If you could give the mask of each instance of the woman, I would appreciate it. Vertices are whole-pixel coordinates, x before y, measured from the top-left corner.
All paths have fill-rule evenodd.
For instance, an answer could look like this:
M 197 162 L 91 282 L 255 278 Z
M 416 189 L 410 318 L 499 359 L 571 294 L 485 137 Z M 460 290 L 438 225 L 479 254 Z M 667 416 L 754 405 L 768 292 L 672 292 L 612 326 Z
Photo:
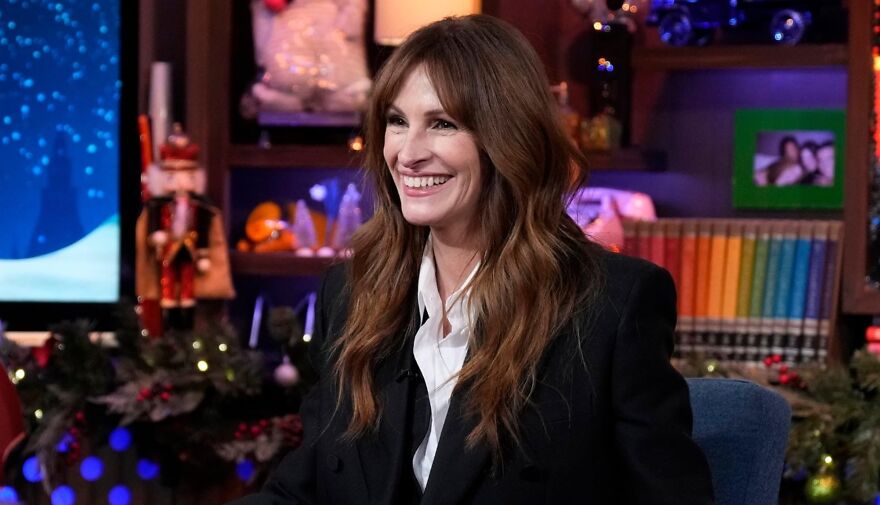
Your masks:
M 765 168 L 766 176 L 766 184 L 780 186 L 795 184 L 802 174 L 802 169 L 800 164 L 801 150 L 797 141 L 794 137 L 788 136 L 782 138 L 779 144 L 779 158 Z
M 572 166 L 586 167 L 585 161 L 564 135 L 539 59 L 520 33 L 505 23 L 483 15 L 439 21 L 414 33 L 392 56 L 377 76 L 365 122 L 366 168 L 377 190 L 375 215 L 354 237 L 352 262 L 331 270 L 324 281 L 312 347 L 322 378 L 302 407 L 306 438 L 300 448 L 288 455 L 262 492 L 238 504 L 324 503 L 523 504 L 547 503 L 704 504 L 713 503 L 706 460 L 690 438 L 691 415 L 686 384 L 669 364 L 675 318 L 675 290 L 667 272 L 646 262 L 607 253 L 589 241 L 565 213 L 564 198 L 571 185 Z

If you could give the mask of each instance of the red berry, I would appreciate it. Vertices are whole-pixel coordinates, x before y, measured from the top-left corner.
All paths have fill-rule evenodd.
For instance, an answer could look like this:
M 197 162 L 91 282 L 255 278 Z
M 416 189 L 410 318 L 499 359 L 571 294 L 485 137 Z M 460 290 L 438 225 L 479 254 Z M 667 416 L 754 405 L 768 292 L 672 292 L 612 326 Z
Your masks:
M 269 424 L 268 420 L 264 419 L 263 419 L 259 421 L 259 426 L 262 428 L 264 428 L 268 427 Z
M 788 366 L 783 364 L 779 368 L 779 370 L 781 373 L 785 373 L 789 371 L 789 367 Z
M 770 357 L 766 357 L 763 361 L 765 365 L 765 366 L 770 367 L 773 363 L 772 358 Z
M 169 392 L 165 391 L 160 394 L 160 396 L 161 400 L 166 402 L 170 400 L 171 396 L 171 395 Z
M 151 397 L 153 392 L 151 388 L 145 387 L 140 390 L 139 395 L 146 399 Z
M 242 431 L 246 431 L 248 430 L 248 426 L 247 424 L 242 422 L 238 426 L 238 430 Z
M 250 433 L 255 436 L 260 434 L 262 430 L 261 429 L 260 427 L 255 425 L 250 428 Z
M 789 374 L 785 373 L 781 373 L 779 376 L 779 380 L 781 384 L 787 384 L 791 381 L 791 377 Z
M 782 359 L 781 355 L 775 354 L 772 357 L 773 362 L 775 363 L 779 363 L 783 360 Z
M 85 420 L 85 415 L 83 411 L 78 411 L 75 415 L 75 419 L 76 421 L 81 423 L 82 422 Z

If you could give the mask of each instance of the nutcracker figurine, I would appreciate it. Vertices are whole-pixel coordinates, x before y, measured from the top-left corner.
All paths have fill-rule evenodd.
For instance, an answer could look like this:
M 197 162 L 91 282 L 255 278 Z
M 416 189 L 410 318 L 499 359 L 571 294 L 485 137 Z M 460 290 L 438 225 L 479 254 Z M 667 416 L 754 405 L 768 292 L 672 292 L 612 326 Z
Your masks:
M 152 197 L 147 200 L 139 224 L 139 254 L 138 277 L 138 295 L 143 299 L 158 299 L 161 309 L 163 326 L 181 329 L 192 329 L 194 321 L 194 310 L 197 298 L 231 298 L 234 294 L 229 276 L 226 247 L 218 211 L 202 194 L 204 187 L 204 173 L 197 161 L 199 149 L 182 130 L 180 124 L 175 124 L 172 133 L 160 148 L 160 163 L 148 175 Z M 145 327 L 153 334 L 158 330 L 145 322 Z

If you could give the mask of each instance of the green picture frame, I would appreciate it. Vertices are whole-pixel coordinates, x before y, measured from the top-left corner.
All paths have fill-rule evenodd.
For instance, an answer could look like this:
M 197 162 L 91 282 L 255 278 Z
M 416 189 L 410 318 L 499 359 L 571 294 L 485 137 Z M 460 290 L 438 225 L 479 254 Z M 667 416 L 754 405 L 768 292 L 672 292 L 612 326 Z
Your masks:
M 838 209 L 843 206 L 844 165 L 846 142 L 845 131 L 846 119 L 844 110 L 832 109 L 739 109 L 735 115 L 733 204 L 736 209 Z

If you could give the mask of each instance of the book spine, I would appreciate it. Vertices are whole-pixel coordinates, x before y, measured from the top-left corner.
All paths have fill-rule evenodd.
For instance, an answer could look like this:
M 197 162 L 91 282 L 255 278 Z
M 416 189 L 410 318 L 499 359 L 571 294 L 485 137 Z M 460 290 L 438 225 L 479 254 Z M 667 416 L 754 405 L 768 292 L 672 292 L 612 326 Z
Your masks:
M 787 340 L 784 352 L 786 363 L 793 364 L 799 361 L 803 344 L 802 332 L 808 285 L 812 235 L 812 231 L 815 226 L 813 222 L 800 222 L 798 230 L 791 286 L 790 300 L 787 321 Z
M 815 360 L 817 356 L 819 325 L 823 298 L 825 271 L 827 260 L 827 245 L 829 234 L 829 222 L 821 222 L 817 224 L 811 246 L 811 250 L 807 293 L 805 304 L 803 330 L 803 342 L 801 352 L 801 360 L 809 362 Z
M 637 221 L 630 219 L 622 219 L 623 237 L 622 253 L 630 256 L 637 257 L 639 256 L 637 236 Z
M 755 263 L 755 254 L 757 231 L 757 223 L 748 220 L 743 227 L 743 236 L 741 248 L 741 256 L 740 277 L 738 285 L 736 315 L 736 332 L 743 334 L 748 333 L 748 322 Z
M 684 220 L 682 224 L 681 244 L 680 249 L 681 253 L 678 304 L 679 317 L 678 322 L 679 331 L 691 335 L 694 330 L 694 323 L 696 291 L 697 226 L 695 220 Z M 693 352 L 693 341 L 687 337 L 684 341 L 684 347 L 691 346 L 682 350 L 682 352 Z
M 650 248 L 649 258 L 651 262 L 663 268 L 666 268 L 665 253 L 665 223 L 662 221 L 649 222 L 649 229 L 648 233 Z
M 707 351 L 704 337 L 707 331 L 708 299 L 710 283 L 710 267 L 712 236 L 712 220 L 699 220 L 697 227 L 697 247 L 695 283 L 696 289 L 695 294 L 694 331 L 697 335 L 697 347 L 696 352 L 703 353 Z
M 727 359 L 734 359 L 733 336 L 736 332 L 737 303 L 742 259 L 743 225 L 742 221 L 730 221 L 728 225 L 728 234 L 726 246 L 723 283 L 721 301 L 721 331 L 724 336 L 722 347 L 722 355 Z
M 651 242 L 650 238 L 651 228 L 651 222 L 645 221 L 639 221 L 637 227 L 637 239 L 638 257 L 651 261 Z
M 768 251 L 767 268 L 764 286 L 764 297 L 761 315 L 760 331 L 761 339 L 759 344 L 764 354 L 774 354 L 778 351 L 772 338 L 774 329 L 773 319 L 778 288 L 779 270 L 782 253 L 783 233 L 782 224 L 776 222 L 771 225 L 771 234 Z
M 838 222 L 831 222 L 829 230 L 829 239 L 827 245 L 822 297 L 822 304 L 820 312 L 817 357 L 822 363 L 827 359 L 831 332 L 831 316 L 833 309 L 839 260 L 838 256 L 842 250 L 840 242 L 842 231 L 842 224 Z
M 665 241 L 665 249 L 664 253 L 665 267 L 669 272 L 672 277 L 677 290 L 680 290 L 681 280 L 681 229 L 682 223 L 680 219 L 666 220 L 665 227 L 666 232 Z
M 722 312 L 722 302 L 724 287 L 727 244 L 727 222 L 720 220 L 715 220 L 712 225 L 711 245 L 710 252 L 709 281 L 707 311 L 707 325 L 710 332 L 715 333 L 719 332 Z
M 749 347 L 749 353 L 752 361 L 760 361 L 765 350 L 761 349 L 761 324 L 768 262 L 770 238 L 770 225 L 762 222 L 756 229 L 757 236 L 755 246 L 755 255 L 748 321 Z
M 794 266 L 797 243 L 798 226 L 796 222 L 786 221 L 782 225 L 782 241 L 780 247 L 780 256 L 776 282 L 776 296 L 773 304 L 772 321 L 773 342 L 772 346 L 774 354 L 784 355 L 787 336 L 787 325 L 790 308 Z

